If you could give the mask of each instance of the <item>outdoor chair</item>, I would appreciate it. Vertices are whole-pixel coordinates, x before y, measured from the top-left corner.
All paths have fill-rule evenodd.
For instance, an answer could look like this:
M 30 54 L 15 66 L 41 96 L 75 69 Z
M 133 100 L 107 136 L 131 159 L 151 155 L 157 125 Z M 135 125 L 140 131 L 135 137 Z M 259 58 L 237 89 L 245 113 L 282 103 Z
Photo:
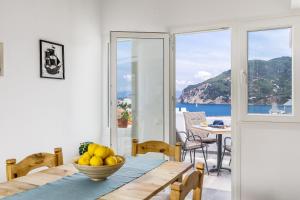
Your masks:
M 190 161 L 195 164 L 195 156 L 197 148 L 202 150 L 205 163 L 208 174 L 209 174 L 207 162 L 207 157 L 205 154 L 208 154 L 206 153 L 205 153 L 204 148 L 206 148 L 206 151 L 207 153 L 207 149 L 208 145 L 203 143 L 201 137 L 200 137 L 196 135 L 189 135 L 184 131 L 176 131 L 176 133 L 177 141 L 181 142 L 182 146 L 182 159 L 180 160 L 184 161 L 187 153 L 188 151 L 190 154 Z M 193 158 L 192 156 L 193 153 Z
M 219 176 L 221 166 L 222 166 L 223 159 L 226 152 L 228 152 L 230 154 L 230 158 L 229 165 L 231 164 L 231 150 L 232 152 L 231 143 L 231 137 L 225 137 L 224 140 L 223 151 L 221 159 L 218 170 L 218 174 Z
M 205 125 L 207 126 L 206 116 L 204 112 L 184 112 L 183 115 L 184 115 L 186 132 L 188 133 L 192 132 L 195 135 L 199 135 L 197 136 L 201 137 L 203 143 L 206 144 L 212 144 L 217 142 L 217 139 L 215 138 L 209 138 L 209 133 L 206 132 L 192 127 L 195 125 L 197 125 L 201 126 Z

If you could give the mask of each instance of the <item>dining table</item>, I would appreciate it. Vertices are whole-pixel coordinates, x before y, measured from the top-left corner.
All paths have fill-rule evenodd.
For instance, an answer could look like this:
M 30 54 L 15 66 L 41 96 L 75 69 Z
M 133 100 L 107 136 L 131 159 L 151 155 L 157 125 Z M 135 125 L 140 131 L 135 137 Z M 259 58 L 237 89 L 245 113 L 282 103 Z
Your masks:
M 204 133 L 213 134 L 217 136 L 217 163 L 216 168 L 213 168 L 208 171 L 213 172 L 217 172 L 220 167 L 221 171 L 222 169 L 230 171 L 232 170 L 229 168 L 223 167 L 221 162 L 222 158 L 222 153 L 223 139 L 223 135 L 226 134 L 231 134 L 231 127 L 229 126 L 225 126 L 221 128 L 217 127 L 204 126 L 198 125 L 193 125 L 193 127 L 191 128 L 202 131 Z
M 29 174 L 6 182 L 0 183 L 0 199 L 27 199 L 47 199 L 53 199 L 57 200 L 66 198 L 61 197 L 65 195 L 71 197 L 72 195 L 72 200 L 77 199 L 85 200 L 86 199 L 115 200 L 139 200 L 148 199 L 154 196 L 174 182 L 182 179 L 183 174 L 192 168 L 192 164 L 167 160 L 164 160 L 152 169 L 138 177 L 121 186 L 101 195 L 96 198 L 83 198 L 78 196 L 90 193 L 90 188 L 86 187 L 90 183 L 95 190 L 99 190 L 105 186 L 105 181 L 102 183 L 95 183 L 83 174 L 79 173 L 77 169 L 70 163 Z M 63 192 L 64 184 L 69 184 L 69 187 L 75 187 L 70 190 L 66 189 L 67 194 L 57 195 L 55 196 L 59 189 Z M 121 167 L 119 174 L 120 179 L 128 173 L 126 168 L 122 169 Z M 138 163 L 146 165 L 144 160 L 139 160 Z M 42 188 L 48 193 L 38 192 Z M 80 179 L 71 178 L 79 175 Z M 47 195 L 53 195 L 53 197 L 44 197 Z M 113 178 L 108 177 L 107 180 L 108 181 Z M 131 157 L 132 161 L 137 158 Z M 60 183 L 55 187 L 55 183 Z M 110 180 L 116 182 L 119 180 Z M 76 194 L 70 194 L 70 191 L 74 193 Z

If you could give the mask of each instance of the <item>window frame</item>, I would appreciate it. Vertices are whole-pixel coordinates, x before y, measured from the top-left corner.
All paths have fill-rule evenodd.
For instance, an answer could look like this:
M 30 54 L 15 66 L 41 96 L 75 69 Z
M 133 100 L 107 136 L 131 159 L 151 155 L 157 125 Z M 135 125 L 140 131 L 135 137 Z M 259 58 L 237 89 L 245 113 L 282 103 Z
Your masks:
M 241 121 L 268 122 L 300 122 L 300 110 L 296 103 L 300 101 L 300 94 L 295 87 L 300 85 L 300 80 L 294 77 L 300 77 L 300 72 L 299 68 L 300 60 L 300 45 L 294 45 L 296 44 L 300 44 L 300 27 L 299 18 L 295 17 L 290 18 L 285 18 L 269 20 L 259 20 L 248 23 L 240 26 L 241 41 L 240 39 L 241 61 L 242 66 L 240 73 L 241 92 L 240 101 L 242 106 L 240 111 Z M 284 29 L 285 28 L 291 28 L 291 37 L 292 48 L 291 52 L 292 58 L 292 105 L 293 107 L 292 114 L 286 115 L 278 115 L 262 114 L 248 113 L 248 49 L 248 32 L 268 30 Z

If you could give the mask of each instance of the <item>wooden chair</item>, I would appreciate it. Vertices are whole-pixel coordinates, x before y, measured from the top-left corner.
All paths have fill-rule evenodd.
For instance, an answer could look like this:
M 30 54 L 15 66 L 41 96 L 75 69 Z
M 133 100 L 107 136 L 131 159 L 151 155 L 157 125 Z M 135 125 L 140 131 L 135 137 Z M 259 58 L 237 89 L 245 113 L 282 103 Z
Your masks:
M 46 153 L 41 153 L 33 154 L 27 157 L 18 163 L 16 163 L 16 159 L 10 159 L 6 160 L 6 170 L 7 180 L 9 181 L 16 178 L 27 175 L 29 172 L 35 169 L 46 166 L 47 167 L 51 168 L 52 167 L 58 166 L 63 164 L 63 159 L 62 148 L 55 148 L 54 150 L 54 154 Z
M 171 187 L 170 200 L 184 200 L 185 198 L 189 193 L 189 192 L 193 190 L 193 200 L 201 200 L 202 196 L 202 192 L 204 175 L 204 164 L 202 163 L 197 163 L 196 166 L 196 170 L 194 171 L 189 172 L 184 179 L 182 183 L 180 182 L 176 182 L 171 185 Z
M 176 160 L 175 161 L 181 162 L 181 144 L 179 141 L 175 146 L 171 145 L 170 145 L 162 141 L 147 141 L 139 144 L 137 139 L 133 139 L 132 142 L 132 156 L 136 156 L 138 154 L 145 154 L 150 152 L 161 153 L 162 153 L 167 156 L 172 157 Z

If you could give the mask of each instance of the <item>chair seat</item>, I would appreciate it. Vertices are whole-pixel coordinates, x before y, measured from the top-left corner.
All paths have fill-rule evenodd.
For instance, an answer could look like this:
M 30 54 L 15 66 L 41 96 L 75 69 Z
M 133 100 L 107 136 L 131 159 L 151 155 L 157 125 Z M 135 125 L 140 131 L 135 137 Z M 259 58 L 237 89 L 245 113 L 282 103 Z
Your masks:
M 215 138 L 202 138 L 202 142 L 208 144 L 216 143 L 217 141 L 217 139 Z
M 185 147 L 187 150 L 196 149 L 201 148 L 205 146 L 203 143 L 202 145 L 200 141 L 187 141 Z

